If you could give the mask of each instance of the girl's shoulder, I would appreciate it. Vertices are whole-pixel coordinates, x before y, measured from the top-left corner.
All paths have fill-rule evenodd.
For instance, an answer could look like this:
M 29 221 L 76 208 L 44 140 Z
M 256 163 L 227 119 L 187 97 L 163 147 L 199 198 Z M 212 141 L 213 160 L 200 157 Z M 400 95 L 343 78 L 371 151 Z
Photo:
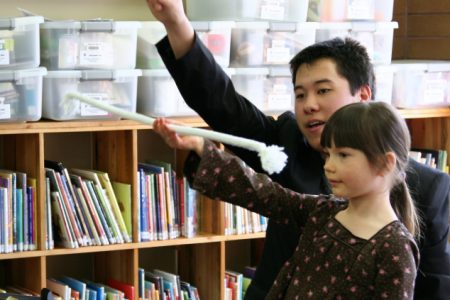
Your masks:
M 403 252 L 411 254 L 416 258 L 414 259 L 418 261 L 419 253 L 418 247 L 414 238 L 402 222 L 396 220 L 387 225 L 383 228 L 375 235 L 370 240 L 371 243 L 377 245 L 377 247 L 381 253 L 388 254 L 388 252 Z
M 309 196 L 316 201 L 314 201 L 314 207 L 312 210 L 311 215 L 320 216 L 323 218 L 329 219 L 348 206 L 348 201 L 344 199 L 335 197 L 334 195 L 318 194 L 320 195 Z

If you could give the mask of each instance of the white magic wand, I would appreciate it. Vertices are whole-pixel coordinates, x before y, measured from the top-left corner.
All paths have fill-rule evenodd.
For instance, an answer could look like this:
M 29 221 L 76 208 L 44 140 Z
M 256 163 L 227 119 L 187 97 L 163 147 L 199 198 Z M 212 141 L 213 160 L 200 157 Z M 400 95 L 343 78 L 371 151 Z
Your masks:
M 226 144 L 243 148 L 257 152 L 260 158 L 263 169 L 267 171 L 269 174 L 281 172 L 285 165 L 287 160 L 287 155 L 283 152 L 283 148 L 275 145 L 267 146 L 264 143 L 253 140 L 204 129 L 178 125 L 169 124 L 168 127 L 181 135 L 195 135 Z M 140 122 L 145 124 L 152 125 L 155 119 L 141 114 L 127 111 L 86 96 L 78 93 L 68 93 L 65 97 L 66 100 L 75 99 L 122 117 L 128 119 Z

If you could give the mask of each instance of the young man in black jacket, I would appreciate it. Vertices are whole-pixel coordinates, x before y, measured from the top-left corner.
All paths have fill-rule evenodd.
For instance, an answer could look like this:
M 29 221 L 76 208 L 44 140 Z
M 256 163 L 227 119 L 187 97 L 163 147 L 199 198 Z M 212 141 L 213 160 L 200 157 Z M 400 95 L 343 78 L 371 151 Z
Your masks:
M 339 107 L 357 101 L 370 101 L 374 92 L 374 80 L 373 69 L 365 49 L 353 40 L 333 40 L 311 46 L 301 51 L 291 60 L 295 97 L 295 114 L 286 111 L 276 119 L 264 114 L 241 95 L 236 92 L 231 81 L 196 35 L 184 12 L 181 0 L 146 0 L 153 14 L 164 25 L 168 35 L 156 45 L 159 52 L 185 100 L 214 130 L 261 141 L 270 145 L 275 144 L 283 147 L 288 157 L 288 164 L 280 174 L 271 177 L 286 187 L 305 193 L 331 193 L 323 172 L 323 163 L 319 141 L 325 122 Z M 449 229 L 448 221 L 450 180 L 448 175 L 411 161 L 407 180 L 423 220 L 423 237 L 419 242 L 421 259 L 415 290 L 415 299 L 447 299 L 450 294 L 450 252 L 447 240 Z M 264 299 L 282 265 L 295 249 L 300 233 L 280 224 L 269 221 L 263 253 L 254 278 L 246 294 L 246 299 Z M 262 171 L 258 157 L 252 152 L 237 148 L 229 148 L 258 172 Z

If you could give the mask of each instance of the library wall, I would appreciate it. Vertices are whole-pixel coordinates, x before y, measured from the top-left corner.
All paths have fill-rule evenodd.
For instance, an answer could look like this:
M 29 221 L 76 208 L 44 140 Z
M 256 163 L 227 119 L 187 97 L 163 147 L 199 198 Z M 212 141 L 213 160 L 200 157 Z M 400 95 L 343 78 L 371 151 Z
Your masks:
M 394 20 L 399 23 L 399 29 L 395 30 L 393 55 L 393 59 L 423 59 L 446 60 L 450 60 L 450 1 L 431 0 L 427 1 L 419 0 L 394 0 Z
M 148 8 L 145 0 L 81 0 L 74 1 L 70 0 L 17 0 L 13 1 L 7 0 L 0 0 L 0 8 L 1 6 L 0 16 L 10 17 L 13 16 L 19 16 L 22 14 L 16 9 L 19 7 L 50 19 L 64 20 L 65 19 L 89 19 L 98 18 L 120 20 L 135 20 L 139 21 L 154 20 Z

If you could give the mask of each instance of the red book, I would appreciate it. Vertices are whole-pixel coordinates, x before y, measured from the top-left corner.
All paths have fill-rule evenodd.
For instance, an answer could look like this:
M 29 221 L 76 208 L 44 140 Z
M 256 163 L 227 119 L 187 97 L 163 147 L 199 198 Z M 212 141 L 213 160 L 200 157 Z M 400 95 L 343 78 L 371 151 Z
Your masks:
M 129 300 L 134 300 L 134 286 L 129 284 L 124 283 L 114 279 L 110 279 L 107 281 L 107 285 L 108 285 L 111 287 L 121 291 L 125 294 L 125 297 Z

